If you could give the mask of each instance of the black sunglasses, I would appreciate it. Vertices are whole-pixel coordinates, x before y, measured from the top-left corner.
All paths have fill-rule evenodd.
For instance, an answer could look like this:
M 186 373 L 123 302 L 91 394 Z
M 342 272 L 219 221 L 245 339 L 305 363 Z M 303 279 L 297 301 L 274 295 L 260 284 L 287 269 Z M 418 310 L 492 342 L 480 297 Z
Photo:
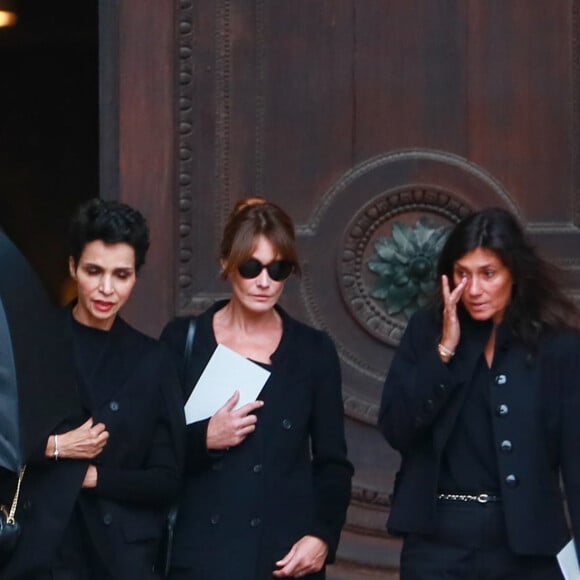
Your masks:
M 238 271 L 241 276 L 246 279 L 251 279 L 256 278 L 265 267 L 269 276 L 272 280 L 277 282 L 285 280 L 290 276 L 294 268 L 293 262 L 286 260 L 276 260 L 266 265 L 255 258 L 250 258 L 238 266 Z

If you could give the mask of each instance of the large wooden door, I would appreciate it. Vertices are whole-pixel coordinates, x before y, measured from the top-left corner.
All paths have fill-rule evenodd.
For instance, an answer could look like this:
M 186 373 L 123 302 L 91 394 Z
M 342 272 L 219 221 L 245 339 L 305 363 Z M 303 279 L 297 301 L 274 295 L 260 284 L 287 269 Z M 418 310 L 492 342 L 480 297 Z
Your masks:
M 161 211 L 153 219 L 159 242 L 154 259 L 166 277 L 149 274 L 134 314 L 143 320 L 143 306 L 161 305 L 147 316 L 158 329 L 160 314 L 196 313 L 229 291 L 218 275 L 218 242 L 225 218 L 237 198 L 249 194 L 263 195 L 286 208 L 297 224 L 304 271 L 302 279 L 288 284 L 284 302 L 293 314 L 331 333 L 341 356 L 350 455 L 356 467 L 352 504 L 332 578 L 396 577 L 399 543 L 384 532 L 397 457 L 374 429 L 381 386 L 409 313 L 421 303 L 432 282 L 432 269 L 441 233 L 471 210 L 490 205 L 506 207 L 518 214 L 542 249 L 571 272 L 571 291 L 577 295 L 580 279 L 578 146 L 579 128 L 579 1 L 563 0 L 179 0 L 172 6 L 147 0 L 124 0 L 121 19 L 120 142 L 127 158 L 145 163 L 127 163 L 121 173 L 121 197 Z M 137 114 L 156 99 L 164 106 L 150 131 Z M 171 72 L 173 94 L 146 79 L 165 79 Z M 151 165 L 156 147 L 161 151 L 163 164 Z M 149 168 L 161 189 L 150 186 Z M 167 102 L 173 104 L 173 122 L 167 116 Z M 169 57 L 173 68 L 159 62 Z

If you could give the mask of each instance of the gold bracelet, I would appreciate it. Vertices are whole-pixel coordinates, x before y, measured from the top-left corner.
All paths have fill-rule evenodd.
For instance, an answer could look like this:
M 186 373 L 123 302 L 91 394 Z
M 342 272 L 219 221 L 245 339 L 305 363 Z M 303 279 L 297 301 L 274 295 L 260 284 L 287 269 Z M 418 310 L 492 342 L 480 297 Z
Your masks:
M 446 362 L 452 358 L 455 354 L 455 352 L 450 349 L 446 347 L 441 343 L 440 342 L 437 346 L 438 353 L 441 358 Z

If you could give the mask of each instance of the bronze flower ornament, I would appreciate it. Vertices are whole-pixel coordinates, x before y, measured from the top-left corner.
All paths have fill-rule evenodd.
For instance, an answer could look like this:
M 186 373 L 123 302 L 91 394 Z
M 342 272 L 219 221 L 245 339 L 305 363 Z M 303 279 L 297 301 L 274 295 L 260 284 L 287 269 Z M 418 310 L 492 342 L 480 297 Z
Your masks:
M 451 228 L 444 226 L 436 226 L 421 217 L 414 227 L 402 222 L 393 222 L 391 237 L 382 237 L 376 240 L 374 245 L 376 252 L 368 261 L 368 268 L 379 278 L 370 294 L 373 298 L 384 301 L 386 312 L 390 315 L 402 314 L 409 318 L 420 307 L 427 303 L 435 288 L 437 259 Z

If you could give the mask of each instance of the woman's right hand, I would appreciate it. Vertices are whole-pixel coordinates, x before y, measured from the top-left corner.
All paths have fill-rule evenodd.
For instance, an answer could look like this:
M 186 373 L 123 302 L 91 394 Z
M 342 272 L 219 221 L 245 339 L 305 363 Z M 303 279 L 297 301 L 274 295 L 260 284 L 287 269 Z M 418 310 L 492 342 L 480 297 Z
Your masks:
M 105 425 L 102 423 L 93 424 L 93 419 L 89 418 L 85 423 L 75 429 L 62 434 L 58 434 L 58 458 L 77 459 L 92 459 L 101 453 L 107 442 L 109 435 Z M 54 457 L 55 445 L 54 436 L 50 435 L 47 445 L 46 453 L 47 457 Z
M 467 284 L 467 278 L 463 277 L 461 281 L 451 292 L 447 275 L 443 275 L 441 280 L 442 286 L 442 293 L 444 302 L 443 317 L 443 325 L 440 343 L 448 350 L 454 353 L 460 339 L 460 325 L 457 310 L 457 305 Z
M 235 407 L 239 400 L 240 394 L 237 390 L 232 397 L 211 417 L 208 426 L 206 440 L 207 448 L 211 450 L 221 450 L 238 445 L 251 433 L 256 429 L 257 417 L 253 412 L 262 407 L 264 402 L 260 401 L 250 402 L 235 411 Z

